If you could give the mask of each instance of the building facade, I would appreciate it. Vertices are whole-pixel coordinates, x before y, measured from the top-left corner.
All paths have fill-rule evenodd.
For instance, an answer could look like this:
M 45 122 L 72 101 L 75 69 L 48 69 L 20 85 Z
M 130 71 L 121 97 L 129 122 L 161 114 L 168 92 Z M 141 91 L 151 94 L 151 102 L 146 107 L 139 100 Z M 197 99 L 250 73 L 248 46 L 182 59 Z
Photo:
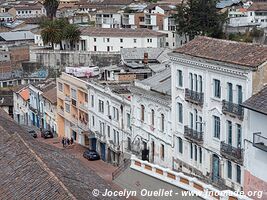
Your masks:
M 240 104 L 261 87 L 266 79 L 265 75 L 260 72 L 266 69 L 266 48 L 243 43 L 237 43 L 229 41 L 219 40 L 203 37 L 198 37 L 187 45 L 176 50 L 175 53 L 170 54 L 172 62 L 172 108 L 174 139 L 175 143 L 174 148 L 174 169 L 182 171 L 189 174 L 194 174 L 201 178 L 208 178 L 211 182 L 219 187 L 225 186 L 237 190 L 242 190 L 244 183 L 244 140 L 247 136 L 247 125 L 248 121 L 247 116 Z M 250 52 L 251 58 L 246 58 L 247 54 L 243 51 Z

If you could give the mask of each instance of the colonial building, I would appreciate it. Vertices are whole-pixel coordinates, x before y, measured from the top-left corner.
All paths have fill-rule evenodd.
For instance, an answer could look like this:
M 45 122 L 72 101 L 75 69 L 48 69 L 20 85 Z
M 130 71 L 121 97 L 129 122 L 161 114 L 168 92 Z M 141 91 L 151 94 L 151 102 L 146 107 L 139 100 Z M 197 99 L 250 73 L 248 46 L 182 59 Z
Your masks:
M 166 70 L 142 81 L 135 81 L 135 83 L 131 90 L 133 95 L 132 100 L 132 123 L 133 129 L 132 144 L 133 142 L 132 150 L 135 154 L 144 160 L 148 160 L 148 161 L 165 167 L 172 168 L 172 148 L 173 144 L 171 124 L 171 70 L 167 68 Z
M 57 108 L 58 116 L 57 114 L 58 136 L 63 137 L 73 138 L 75 142 L 85 146 L 89 147 L 89 140 L 88 136 L 89 132 L 88 102 L 88 85 L 86 80 L 83 80 L 67 74 L 63 73 L 57 80 Z
M 177 49 L 174 53 L 169 54 L 172 62 L 172 113 L 173 119 L 172 127 L 174 134 L 174 169 L 178 170 L 204 178 L 208 177 L 210 181 L 220 187 L 224 185 L 236 190 L 241 190 L 244 184 L 244 141 L 247 137 L 247 130 L 248 118 L 240 104 L 251 96 L 262 87 L 267 77 L 264 71 L 267 70 L 267 48 L 263 46 L 215 39 L 204 37 L 198 37 L 182 47 Z
M 261 91 L 255 94 L 247 100 L 242 104 L 248 111 L 248 127 L 246 140 L 244 142 L 246 148 L 244 156 L 244 165 L 245 169 L 244 174 L 244 192 L 255 191 L 261 191 L 265 192 L 267 187 L 267 177 L 266 173 L 267 165 L 266 161 L 267 159 L 267 132 L 266 134 L 267 126 L 266 122 L 267 120 L 267 89 L 265 86 Z M 263 193 L 262 199 L 267 199 L 267 194 Z
M 100 153 L 102 160 L 109 162 L 116 165 L 120 164 L 124 158 L 129 158 L 130 156 L 132 140 L 131 133 L 132 129 L 131 122 L 131 95 L 129 89 L 129 83 L 124 81 L 119 82 L 117 81 L 91 81 L 87 84 L 89 84 L 89 122 L 90 120 L 89 126 L 91 134 L 90 141 L 90 148 L 95 149 Z
M 13 89 L 13 98 L 14 106 L 13 110 L 14 116 L 14 120 L 19 124 L 26 125 L 30 125 L 29 104 L 30 95 L 28 85 L 20 85 L 22 86 L 18 86 Z

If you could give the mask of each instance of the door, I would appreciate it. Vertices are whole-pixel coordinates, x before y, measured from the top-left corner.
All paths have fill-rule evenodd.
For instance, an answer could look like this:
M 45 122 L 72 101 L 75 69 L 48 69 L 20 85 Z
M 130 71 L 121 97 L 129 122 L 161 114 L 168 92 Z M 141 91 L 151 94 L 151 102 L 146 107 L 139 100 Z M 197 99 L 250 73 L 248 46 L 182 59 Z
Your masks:
M 91 141 L 91 148 L 92 150 L 96 150 L 96 138 L 92 138 Z
M 105 143 L 100 143 L 101 154 L 101 158 L 104 162 L 106 160 L 106 156 Z
M 32 125 L 35 126 L 35 115 L 36 114 L 32 113 Z
M 214 181 L 218 181 L 219 179 L 219 174 L 220 176 L 219 169 L 219 157 L 217 155 L 213 154 L 212 161 L 212 180 Z

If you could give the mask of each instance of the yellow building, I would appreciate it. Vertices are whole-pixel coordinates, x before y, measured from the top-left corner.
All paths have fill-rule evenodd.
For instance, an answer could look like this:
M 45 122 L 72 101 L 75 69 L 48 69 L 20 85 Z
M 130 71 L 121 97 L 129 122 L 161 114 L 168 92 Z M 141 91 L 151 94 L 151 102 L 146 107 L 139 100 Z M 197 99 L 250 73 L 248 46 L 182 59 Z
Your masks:
M 63 73 L 57 80 L 57 115 L 58 133 L 59 137 L 66 137 L 70 138 L 73 137 L 74 141 L 86 146 L 90 145 L 89 144 L 88 133 L 89 128 L 88 117 L 88 95 L 87 82 L 83 80 L 67 74 Z

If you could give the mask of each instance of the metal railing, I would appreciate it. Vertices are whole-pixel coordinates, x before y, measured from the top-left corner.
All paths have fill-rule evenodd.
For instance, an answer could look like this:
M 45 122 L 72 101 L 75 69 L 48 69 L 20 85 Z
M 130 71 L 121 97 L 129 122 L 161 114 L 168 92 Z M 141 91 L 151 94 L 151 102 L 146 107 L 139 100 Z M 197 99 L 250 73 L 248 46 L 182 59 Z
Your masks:
M 267 152 L 267 138 L 261 135 L 263 133 L 259 132 L 256 132 L 258 133 L 253 133 L 253 146 L 257 148 Z
M 243 152 L 241 148 L 233 147 L 233 146 L 222 141 L 221 143 L 220 150 L 221 154 L 225 157 L 236 162 L 241 163 L 243 162 Z
M 188 127 L 189 126 L 184 126 L 184 137 L 189 140 L 195 142 L 199 144 L 202 144 L 203 142 L 203 132 L 198 131 L 194 130 L 193 129 Z
M 204 93 L 193 91 L 187 88 L 185 90 L 185 100 L 201 106 L 203 105 L 204 97 Z
M 112 173 L 112 180 L 114 180 L 124 171 L 131 165 L 131 160 L 129 159 L 125 159 L 121 165 L 113 172 Z
M 222 111 L 223 113 L 227 113 L 231 115 L 232 114 L 236 116 L 240 119 L 242 120 L 243 118 L 244 113 L 244 109 L 241 106 L 241 105 L 233 103 L 234 102 L 228 102 L 230 101 L 223 100 L 222 103 L 223 103 L 222 107 Z

